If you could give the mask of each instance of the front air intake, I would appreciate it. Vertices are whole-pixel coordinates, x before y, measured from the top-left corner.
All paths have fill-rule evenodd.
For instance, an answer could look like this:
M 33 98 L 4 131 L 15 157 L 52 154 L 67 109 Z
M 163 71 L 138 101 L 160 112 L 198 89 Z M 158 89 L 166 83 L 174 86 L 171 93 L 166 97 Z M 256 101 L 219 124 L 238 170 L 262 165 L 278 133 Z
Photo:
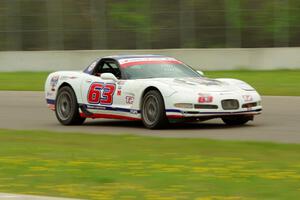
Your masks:
M 205 104 L 195 104 L 194 107 L 196 109 L 218 109 L 218 106 L 217 105 Z
M 238 100 L 234 99 L 225 99 L 227 100 L 223 100 L 221 101 L 222 107 L 224 110 L 234 110 L 239 109 L 239 104 Z
M 257 106 L 257 102 L 252 102 L 254 103 L 250 103 L 244 104 L 243 103 L 242 108 L 247 108 L 256 107 Z

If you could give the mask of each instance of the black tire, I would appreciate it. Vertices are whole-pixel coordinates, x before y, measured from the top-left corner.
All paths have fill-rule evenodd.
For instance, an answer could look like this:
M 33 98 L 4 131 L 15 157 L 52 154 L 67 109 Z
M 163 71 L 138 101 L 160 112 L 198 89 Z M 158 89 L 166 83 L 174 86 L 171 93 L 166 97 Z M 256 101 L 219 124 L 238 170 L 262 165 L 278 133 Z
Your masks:
M 162 96 L 159 91 L 155 90 L 150 90 L 144 95 L 141 108 L 141 114 L 143 123 L 147 128 L 154 129 L 162 128 L 168 124 L 168 120 L 166 116 L 164 101 Z
M 60 88 L 57 95 L 55 106 L 55 113 L 58 120 L 61 124 L 66 125 L 80 125 L 86 120 L 80 116 L 79 109 L 76 96 L 72 88 L 68 86 L 63 86 L 65 87 Z
M 242 125 L 247 123 L 248 121 L 253 120 L 253 116 L 240 116 L 236 115 L 238 116 L 233 116 L 223 117 L 222 119 L 225 124 L 230 125 Z

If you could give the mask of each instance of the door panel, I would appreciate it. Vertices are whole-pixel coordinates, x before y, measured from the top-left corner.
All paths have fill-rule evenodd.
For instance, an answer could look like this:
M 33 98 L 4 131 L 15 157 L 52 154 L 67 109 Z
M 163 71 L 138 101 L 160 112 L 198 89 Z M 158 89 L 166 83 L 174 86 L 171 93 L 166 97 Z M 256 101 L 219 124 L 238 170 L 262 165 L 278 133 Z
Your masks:
M 121 102 L 122 96 L 118 91 L 118 83 L 113 81 L 114 80 L 104 80 L 99 77 L 91 75 L 90 75 L 83 80 L 82 85 L 82 93 L 83 103 L 87 105 L 88 106 L 88 111 L 94 113 L 102 113 L 100 112 L 107 109 L 104 108 L 108 107 L 108 109 L 114 107 L 122 107 Z M 93 109 L 89 109 L 90 108 L 95 108 Z
M 95 68 L 92 74 L 85 77 L 82 83 L 82 96 L 83 102 L 87 107 L 88 111 L 94 114 L 101 114 L 98 116 L 103 116 L 108 118 L 115 117 L 115 115 L 131 117 L 135 116 L 137 113 L 136 111 L 131 109 L 134 101 L 134 94 L 128 94 L 127 89 L 129 89 L 126 80 L 120 80 L 116 81 L 110 80 L 104 80 L 100 78 L 101 74 L 106 73 L 111 73 L 115 75 L 119 79 L 121 79 L 121 72 L 118 64 L 115 60 L 109 59 L 101 59 L 99 63 Z

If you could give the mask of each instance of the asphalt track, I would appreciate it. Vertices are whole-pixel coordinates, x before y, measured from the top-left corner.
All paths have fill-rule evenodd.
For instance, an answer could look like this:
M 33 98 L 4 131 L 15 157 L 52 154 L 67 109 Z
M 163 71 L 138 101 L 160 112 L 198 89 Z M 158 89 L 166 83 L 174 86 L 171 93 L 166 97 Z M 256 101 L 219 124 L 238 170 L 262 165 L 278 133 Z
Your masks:
M 227 140 L 270 141 L 284 143 L 300 143 L 300 97 L 277 97 L 267 96 L 263 97 L 263 114 L 256 117 L 254 121 L 242 126 L 225 126 L 221 120 L 212 120 L 200 123 L 191 123 L 171 125 L 169 128 L 162 130 L 148 130 L 139 122 L 112 120 L 87 120 L 83 126 L 61 126 L 56 119 L 53 111 L 48 110 L 44 98 L 43 92 L 22 92 L 0 91 L 0 129 L 7 129 L 30 130 L 44 130 L 64 132 L 75 132 L 99 134 L 131 134 L 164 137 L 189 138 L 206 138 Z

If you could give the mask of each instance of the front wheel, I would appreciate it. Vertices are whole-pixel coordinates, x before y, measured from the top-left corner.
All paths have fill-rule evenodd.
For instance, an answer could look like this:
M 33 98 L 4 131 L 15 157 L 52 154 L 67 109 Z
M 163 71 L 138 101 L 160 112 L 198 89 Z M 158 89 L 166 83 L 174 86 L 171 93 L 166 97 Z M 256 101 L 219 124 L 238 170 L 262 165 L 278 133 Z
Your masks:
M 242 125 L 247 123 L 248 121 L 253 120 L 253 116 L 240 116 L 236 115 L 238 116 L 233 116 L 223 117 L 222 119 L 225 124 L 230 125 Z
M 147 92 L 144 97 L 142 103 L 141 116 L 142 114 L 142 120 L 144 124 L 147 128 L 154 129 L 161 128 L 167 124 L 168 122 L 165 111 L 165 107 L 163 98 L 159 91 L 155 90 L 150 90 L 152 91 Z
M 56 116 L 59 122 L 64 125 L 80 125 L 86 120 L 80 116 L 79 109 L 75 93 L 74 93 L 73 89 L 68 86 L 65 86 L 60 89 L 59 90 L 57 95 L 56 102 L 55 110 Z

